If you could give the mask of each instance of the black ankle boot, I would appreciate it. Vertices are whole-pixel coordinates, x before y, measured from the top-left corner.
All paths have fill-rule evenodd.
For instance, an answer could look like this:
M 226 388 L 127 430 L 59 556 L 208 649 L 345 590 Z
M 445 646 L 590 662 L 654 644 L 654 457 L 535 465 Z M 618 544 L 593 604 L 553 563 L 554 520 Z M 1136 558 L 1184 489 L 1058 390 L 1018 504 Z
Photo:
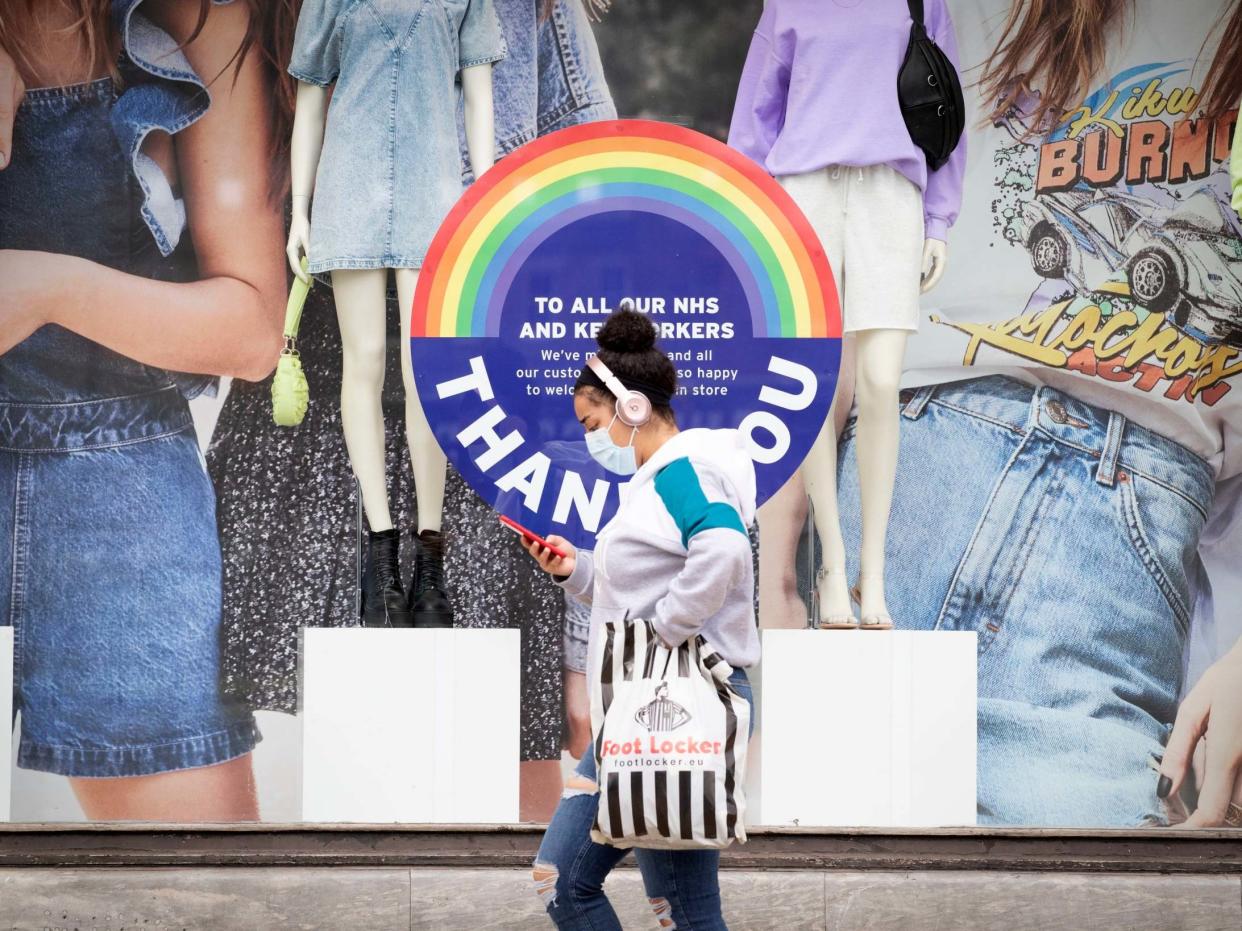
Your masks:
M 412 627 L 412 619 L 401 582 L 398 558 L 399 532 L 395 529 L 378 532 L 369 532 L 363 572 L 361 608 L 363 625 L 369 627 Z
M 439 532 L 427 530 L 415 536 L 415 573 L 410 592 L 410 611 L 413 617 L 413 626 L 421 628 L 451 628 L 453 624 L 453 611 L 445 589 L 443 577 L 443 538 Z

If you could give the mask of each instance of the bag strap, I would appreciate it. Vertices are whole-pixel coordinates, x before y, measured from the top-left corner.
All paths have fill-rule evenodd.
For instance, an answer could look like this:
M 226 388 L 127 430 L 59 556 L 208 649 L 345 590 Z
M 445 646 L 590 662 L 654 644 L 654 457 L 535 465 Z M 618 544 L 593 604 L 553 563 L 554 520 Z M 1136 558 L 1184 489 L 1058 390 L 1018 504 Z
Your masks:
M 923 0 L 906 0 L 915 29 L 919 31 L 925 32 L 925 20 Z
M 305 302 L 312 286 L 313 280 L 307 274 L 306 277 L 295 276 L 290 292 L 287 304 L 283 332 L 287 341 L 296 339 Z M 301 260 L 301 268 L 304 275 L 308 271 L 308 258 L 304 255 Z
M 700 668 L 706 676 L 718 682 L 727 682 L 734 669 L 701 634 L 696 637 L 695 641 Z

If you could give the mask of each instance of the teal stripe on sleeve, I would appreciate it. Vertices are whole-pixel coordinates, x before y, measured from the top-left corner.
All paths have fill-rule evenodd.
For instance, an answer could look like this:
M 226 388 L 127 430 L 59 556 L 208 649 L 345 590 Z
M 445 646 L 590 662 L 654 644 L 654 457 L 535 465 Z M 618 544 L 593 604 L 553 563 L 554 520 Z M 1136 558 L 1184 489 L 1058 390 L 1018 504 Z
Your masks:
M 672 462 L 658 472 L 654 481 L 656 491 L 681 532 L 682 544 L 688 548 L 690 540 L 699 533 L 709 529 L 720 528 L 733 529 L 748 537 L 748 533 L 737 511 L 727 503 L 708 501 L 695 470 L 688 458 L 683 457 Z

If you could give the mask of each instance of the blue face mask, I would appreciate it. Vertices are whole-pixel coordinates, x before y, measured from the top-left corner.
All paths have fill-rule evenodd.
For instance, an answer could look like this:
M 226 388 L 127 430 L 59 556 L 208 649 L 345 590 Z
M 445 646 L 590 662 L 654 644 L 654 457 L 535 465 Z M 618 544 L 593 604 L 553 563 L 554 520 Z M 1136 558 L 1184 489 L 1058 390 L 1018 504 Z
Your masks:
M 588 432 L 585 437 L 588 451 L 592 458 L 609 472 L 620 475 L 633 475 L 637 470 L 636 454 L 633 445 L 633 437 L 637 430 L 631 435 L 630 445 L 623 447 L 618 446 L 611 438 L 610 431 L 612 424 L 616 422 L 616 416 L 607 428 L 601 428 Z

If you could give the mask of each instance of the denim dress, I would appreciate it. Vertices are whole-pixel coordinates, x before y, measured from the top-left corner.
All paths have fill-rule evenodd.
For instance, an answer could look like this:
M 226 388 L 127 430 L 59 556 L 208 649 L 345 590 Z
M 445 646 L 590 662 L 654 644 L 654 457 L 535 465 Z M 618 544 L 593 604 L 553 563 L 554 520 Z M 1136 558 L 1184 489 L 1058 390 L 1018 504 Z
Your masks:
M 539 0 L 493 0 L 508 54 L 493 69 L 494 112 L 497 156 L 507 155 L 529 141 L 566 127 L 618 117 L 604 74 L 602 62 L 583 0 L 557 0 L 544 20 L 539 19 Z M 459 100 L 459 139 L 463 163 L 467 168 L 467 180 L 473 180 L 470 170 Z
M 258 737 L 250 712 L 223 699 L 220 684 L 220 559 L 212 492 L 185 398 L 206 382 L 144 365 L 56 325 L 46 325 L 0 358 L 0 624 L 15 628 L 14 710 L 22 715 L 19 766 L 79 777 L 133 776 L 219 763 L 251 750 Z M 119 92 L 110 77 L 67 87 L 31 89 L 17 111 L 11 164 L 0 175 L 0 247 L 71 255 L 148 279 L 191 280 L 196 268 L 188 241 L 182 242 L 184 210 L 157 166 L 139 152 L 141 140 L 153 128 L 173 134 L 201 117 L 209 101 L 202 85 L 170 38 L 135 13 L 140 0 L 113 3 L 114 26 L 125 39 Z
M 299 15 L 289 73 L 303 83 L 333 87 L 312 203 L 309 261 L 312 273 L 339 269 L 420 268 L 433 235 L 463 191 L 456 119 L 457 75 L 461 69 L 502 59 L 506 51 L 491 0 L 307 0 Z

